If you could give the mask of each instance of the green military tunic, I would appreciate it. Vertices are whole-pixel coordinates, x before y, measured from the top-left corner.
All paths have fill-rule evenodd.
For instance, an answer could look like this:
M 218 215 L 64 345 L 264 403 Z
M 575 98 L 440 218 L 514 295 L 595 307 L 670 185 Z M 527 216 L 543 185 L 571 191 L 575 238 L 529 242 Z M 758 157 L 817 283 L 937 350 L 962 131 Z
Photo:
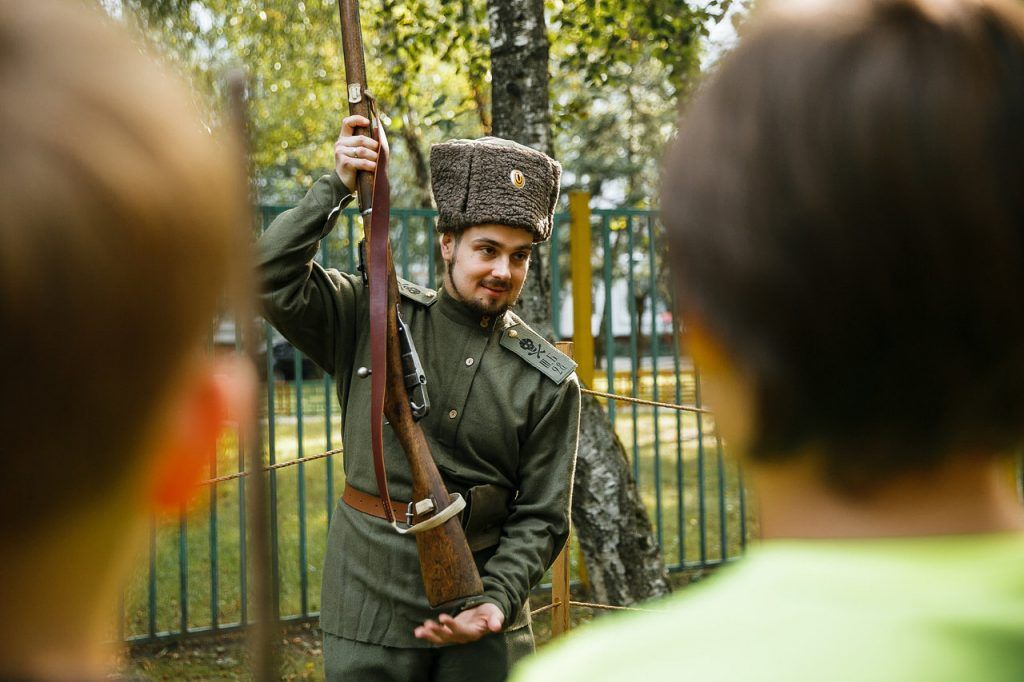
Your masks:
M 447 294 L 402 283 L 402 311 L 427 374 L 432 411 L 420 422 L 448 489 L 462 492 L 477 484 L 493 484 L 508 492 L 507 514 L 489 546 L 474 552 L 486 592 L 482 599 L 501 608 L 508 630 L 528 625 L 523 608 L 528 595 L 565 542 L 568 532 L 569 497 L 577 444 L 581 394 L 572 363 L 510 312 L 497 316 L 482 316 Z M 331 230 L 326 218 L 333 209 L 350 201 L 349 193 L 334 173 L 319 179 L 299 205 L 278 217 L 259 241 L 265 316 L 286 338 L 336 379 L 338 397 L 343 410 L 344 463 L 347 483 L 364 492 L 377 493 L 370 447 L 370 381 L 355 376 L 357 368 L 370 365 L 368 298 L 359 276 L 324 269 L 314 261 L 321 239 Z M 439 613 L 428 606 L 420 577 L 415 538 L 396 534 L 386 521 L 361 513 L 339 501 L 331 522 L 323 580 L 321 624 L 324 631 L 346 639 L 393 647 L 418 648 L 435 646 L 413 636 L 413 629 Z M 384 426 L 384 445 L 391 494 L 394 500 L 410 500 L 411 486 L 405 455 L 389 427 Z

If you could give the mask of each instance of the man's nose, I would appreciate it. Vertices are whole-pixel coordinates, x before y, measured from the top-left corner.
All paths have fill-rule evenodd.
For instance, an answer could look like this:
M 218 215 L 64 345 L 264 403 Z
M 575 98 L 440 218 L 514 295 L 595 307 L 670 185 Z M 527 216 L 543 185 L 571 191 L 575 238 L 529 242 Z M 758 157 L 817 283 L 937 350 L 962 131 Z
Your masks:
M 509 261 L 508 257 L 502 256 L 494 260 L 492 268 L 492 275 L 495 279 L 506 280 L 510 279 L 510 274 Z

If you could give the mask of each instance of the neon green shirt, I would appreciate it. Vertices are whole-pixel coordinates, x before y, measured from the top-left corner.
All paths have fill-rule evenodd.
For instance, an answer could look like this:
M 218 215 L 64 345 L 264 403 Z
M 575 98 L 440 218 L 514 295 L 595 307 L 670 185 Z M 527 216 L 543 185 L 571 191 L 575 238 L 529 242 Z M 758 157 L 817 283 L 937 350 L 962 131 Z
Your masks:
M 714 577 L 649 608 L 665 609 L 659 612 L 606 617 L 548 647 L 515 671 L 514 682 L 587 680 L 693 681 L 850 681 L 1007 682 L 1024 680 L 1024 535 L 1004 534 L 863 540 L 769 541 Z

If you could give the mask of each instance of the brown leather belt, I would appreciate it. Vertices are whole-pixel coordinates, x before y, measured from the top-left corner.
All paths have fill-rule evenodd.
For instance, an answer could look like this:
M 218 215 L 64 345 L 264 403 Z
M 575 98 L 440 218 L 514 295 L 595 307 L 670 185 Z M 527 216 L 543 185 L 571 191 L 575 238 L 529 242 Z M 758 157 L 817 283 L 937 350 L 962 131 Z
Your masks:
M 347 505 L 356 510 L 369 515 L 386 520 L 391 520 L 385 512 L 384 502 L 380 497 L 360 491 L 350 485 L 346 484 L 342 498 Z M 405 520 L 408 503 L 390 500 L 394 519 Z
M 464 494 L 468 503 L 467 509 L 463 513 L 465 530 L 471 550 L 475 552 L 492 546 L 498 542 L 501 536 L 502 525 L 508 514 L 508 506 L 511 496 L 508 491 L 497 486 L 485 484 L 473 487 Z M 380 497 L 363 492 L 347 484 L 341 498 L 348 506 L 362 513 L 390 521 L 385 513 L 384 502 Z M 407 521 L 406 515 L 409 503 L 391 500 L 393 519 Z

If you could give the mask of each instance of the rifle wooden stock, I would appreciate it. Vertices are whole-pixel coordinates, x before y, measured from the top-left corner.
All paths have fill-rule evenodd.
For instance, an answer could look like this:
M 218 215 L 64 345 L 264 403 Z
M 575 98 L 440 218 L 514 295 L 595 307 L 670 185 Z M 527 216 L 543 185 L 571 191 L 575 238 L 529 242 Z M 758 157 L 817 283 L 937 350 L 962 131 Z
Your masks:
M 483 586 L 460 521 L 457 515 L 439 527 L 416 534 L 420 568 L 427 598 L 431 606 L 442 608 L 461 599 L 483 593 Z M 385 400 L 385 412 L 406 454 L 410 469 L 412 484 L 412 500 L 433 499 L 437 507 L 436 514 L 449 506 L 449 494 L 437 468 L 422 430 L 413 419 L 402 379 L 403 374 L 399 355 L 395 317 L 392 313 L 388 321 L 388 389 Z M 392 271 L 388 287 L 397 296 L 397 285 Z M 388 305 L 391 311 L 395 311 L 394 305 Z
M 414 501 L 429 499 L 434 501 L 435 511 L 413 519 L 416 523 L 450 506 L 450 497 L 438 470 L 422 430 L 413 417 L 403 376 L 396 316 L 399 295 L 390 246 L 388 241 L 386 262 L 387 274 L 387 307 L 386 391 L 384 401 L 384 412 L 407 457 L 412 481 L 412 497 Z M 483 587 L 461 524 L 457 516 L 442 525 L 416 534 L 421 573 L 428 601 L 432 607 L 444 608 L 464 598 L 482 594 Z M 357 0 L 338 0 L 350 113 L 370 117 L 370 110 L 365 96 L 366 76 Z M 361 171 L 357 175 L 358 199 L 366 235 L 370 232 L 373 174 Z

